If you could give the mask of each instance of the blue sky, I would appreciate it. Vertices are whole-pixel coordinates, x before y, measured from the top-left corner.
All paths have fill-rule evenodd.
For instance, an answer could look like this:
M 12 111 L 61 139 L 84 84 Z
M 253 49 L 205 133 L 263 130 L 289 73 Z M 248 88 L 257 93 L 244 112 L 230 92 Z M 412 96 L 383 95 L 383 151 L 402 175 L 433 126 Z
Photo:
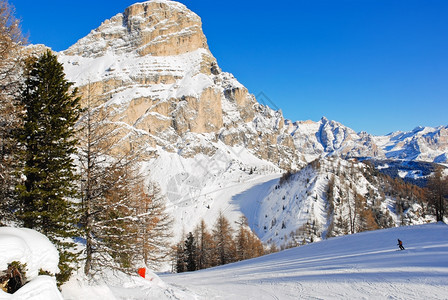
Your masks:
M 239 0 L 217 1 L 195 0 L 180 0 L 201 17 L 210 48 L 223 71 L 230 72 L 255 95 L 263 94 L 259 101 L 282 110 L 286 118 L 293 120 L 318 120 L 323 116 L 341 123 L 355 130 L 380 135 L 399 130 L 408 131 L 417 126 L 431 126 L 448 125 L 448 0 L 293 0 L 289 1 Z M 16 8 L 16 16 L 22 19 L 22 30 L 29 35 L 30 42 L 45 44 L 58 51 L 64 50 L 97 27 L 105 20 L 122 11 L 128 6 L 138 1 L 128 0 L 54 1 L 9 0 Z

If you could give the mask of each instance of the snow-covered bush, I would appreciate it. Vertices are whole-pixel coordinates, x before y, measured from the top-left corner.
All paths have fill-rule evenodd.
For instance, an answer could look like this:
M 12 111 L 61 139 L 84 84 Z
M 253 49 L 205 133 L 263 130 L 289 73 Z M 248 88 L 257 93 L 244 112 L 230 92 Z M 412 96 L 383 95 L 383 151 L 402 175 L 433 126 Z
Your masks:
M 11 295 L 3 291 L 0 291 L 0 299 L 59 299 L 63 299 L 57 287 L 55 278 L 47 275 L 38 275 L 42 271 L 48 274 L 55 274 L 60 271 L 58 270 L 59 255 L 57 250 L 47 237 L 33 230 L 24 228 L 0 227 L 0 270 L 6 270 L 11 263 L 15 262 L 25 268 L 27 283 L 15 293 Z

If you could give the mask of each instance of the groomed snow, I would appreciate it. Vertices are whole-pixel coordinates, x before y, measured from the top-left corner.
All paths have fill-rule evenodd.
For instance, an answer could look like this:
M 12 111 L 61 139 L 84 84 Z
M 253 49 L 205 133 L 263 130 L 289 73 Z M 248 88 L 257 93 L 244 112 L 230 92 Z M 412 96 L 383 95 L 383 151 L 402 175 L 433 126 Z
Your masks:
M 448 226 L 440 223 L 388 229 L 335 238 L 284 251 L 263 257 L 202 271 L 160 276 L 163 280 L 192 295 L 189 299 L 446 299 L 448 294 Z M 405 251 L 397 251 L 397 237 L 404 241 Z

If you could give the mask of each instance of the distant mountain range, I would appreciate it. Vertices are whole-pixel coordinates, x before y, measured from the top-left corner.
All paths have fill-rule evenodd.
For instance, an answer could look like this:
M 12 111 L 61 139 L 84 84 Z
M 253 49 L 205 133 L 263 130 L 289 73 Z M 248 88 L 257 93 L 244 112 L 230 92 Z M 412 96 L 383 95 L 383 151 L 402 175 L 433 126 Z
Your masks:
M 411 131 L 405 132 L 400 131 L 391 133 L 385 136 L 373 136 L 365 132 L 356 133 L 351 129 L 335 121 L 330 121 L 323 117 L 320 121 L 316 122 L 308 121 L 302 121 L 294 122 L 286 121 L 290 134 L 293 136 L 296 147 L 300 152 L 314 158 L 321 155 L 338 155 L 346 157 L 367 157 L 381 159 L 410 160 L 439 163 L 443 163 L 447 162 L 448 147 L 448 126 L 430 127 L 418 127 Z

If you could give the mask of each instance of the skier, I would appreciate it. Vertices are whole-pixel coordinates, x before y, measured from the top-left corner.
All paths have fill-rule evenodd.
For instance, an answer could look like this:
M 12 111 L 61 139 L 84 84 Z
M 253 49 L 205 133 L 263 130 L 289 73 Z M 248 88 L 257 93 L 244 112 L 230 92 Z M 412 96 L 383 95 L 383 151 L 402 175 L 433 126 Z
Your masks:
M 399 238 L 398 240 L 398 244 L 397 245 L 399 246 L 400 250 L 405 250 L 405 249 L 401 240 Z

